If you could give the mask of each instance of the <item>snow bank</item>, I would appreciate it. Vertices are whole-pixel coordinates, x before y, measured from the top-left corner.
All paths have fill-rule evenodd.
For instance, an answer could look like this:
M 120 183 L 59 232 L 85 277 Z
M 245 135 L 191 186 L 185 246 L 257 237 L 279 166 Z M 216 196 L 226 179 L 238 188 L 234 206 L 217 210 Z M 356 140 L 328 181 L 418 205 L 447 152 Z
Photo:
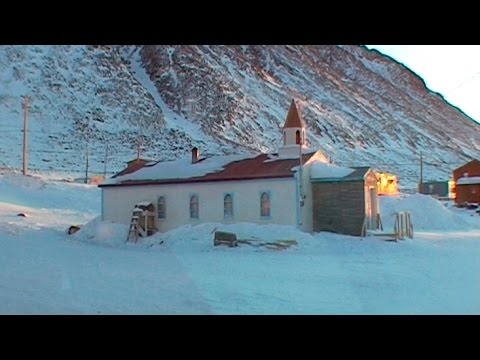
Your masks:
M 165 233 L 156 235 L 151 237 L 153 243 L 163 241 L 165 246 L 171 247 L 177 250 L 200 251 L 214 251 L 217 249 L 224 249 L 224 246 L 213 247 L 214 231 L 223 231 L 235 233 L 238 240 L 248 240 L 255 244 L 261 242 L 271 242 L 281 240 L 296 240 L 300 246 L 305 243 L 310 243 L 316 239 L 313 236 L 307 233 L 302 232 L 294 227 L 285 225 L 280 225 L 268 224 L 262 225 L 250 223 L 224 224 L 220 223 L 206 223 L 195 225 L 188 225 L 177 228 Z M 253 247 L 246 244 L 241 244 L 235 251 L 246 251 L 250 250 L 261 251 L 271 251 L 263 247 Z M 149 241 L 146 239 L 141 241 Z
M 53 181 L 47 178 L 32 176 L 24 176 L 18 173 L 9 173 L 5 174 L 0 174 L 0 192 L 2 201 L 13 204 L 38 208 L 61 209 L 90 212 L 94 209 L 100 210 L 100 190 L 97 186 L 91 185 Z
M 169 248 L 177 251 L 190 253 L 216 251 L 229 248 L 223 246 L 213 247 L 214 231 L 223 231 L 235 233 L 238 240 L 248 240 L 254 245 L 282 240 L 295 240 L 298 244 L 289 249 L 304 248 L 318 245 L 318 239 L 291 226 L 285 225 L 268 224 L 262 225 L 251 223 L 224 224 L 220 223 L 205 223 L 194 225 L 185 225 L 164 233 L 158 233 L 146 238 L 139 237 L 136 247 L 150 247 L 159 245 L 163 248 Z M 111 246 L 125 246 L 129 226 L 103 221 L 98 217 L 85 225 L 76 233 L 71 238 L 81 241 Z M 235 251 L 272 251 L 265 247 L 253 246 L 246 244 L 241 244 Z
M 393 229 L 394 219 L 395 212 L 404 211 L 409 211 L 411 215 L 414 231 L 440 231 L 444 232 L 453 231 L 463 231 L 480 228 L 480 216 L 470 216 L 470 214 L 457 212 L 449 209 L 441 202 L 428 195 L 418 194 L 413 195 L 405 195 L 397 197 L 379 197 L 380 201 L 380 209 L 381 219 L 385 230 Z
M 106 221 L 102 222 L 100 216 L 90 222 L 82 226 L 79 231 L 72 235 L 72 238 L 81 241 L 92 243 L 97 243 L 112 246 L 125 245 L 128 232 L 128 226 L 123 224 L 118 224 Z

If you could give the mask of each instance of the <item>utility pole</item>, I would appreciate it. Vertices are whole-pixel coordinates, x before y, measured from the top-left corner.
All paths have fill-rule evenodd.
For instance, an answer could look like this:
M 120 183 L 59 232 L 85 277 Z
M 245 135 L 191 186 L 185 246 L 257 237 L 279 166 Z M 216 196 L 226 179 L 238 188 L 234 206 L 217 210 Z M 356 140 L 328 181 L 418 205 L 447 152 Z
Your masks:
M 140 137 L 137 143 L 137 160 L 141 159 L 140 158 L 141 152 L 141 148 L 143 141 L 143 139 L 144 138 Z
M 419 189 L 419 193 L 423 193 L 423 157 L 421 151 L 420 154 L 420 170 Z
M 304 206 L 303 182 L 303 167 L 302 148 L 302 144 L 300 141 L 299 148 L 299 198 L 300 196 L 299 203 L 299 225 L 303 225 L 303 213 L 302 209 Z
M 24 114 L 23 138 L 23 172 L 22 170 L 23 175 L 27 175 L 27 123 L 28 103 L 28 97 L 24 95 L 24 102 L 23 106 Z
M 108 143 L 106 143 L 105 155 L 104 166 L 104 177 L 106 177 L 107 167 L 108 150 Z
M 303 187 L 303 165 L 302 148 L 302 144 L 299 144 L 299 168 L 300 186 L 299 190 L 300 194 L 300 206 L 302 207 L 304 206 Z
M 88 177 L 89 161 L 89 148 L 88 143 L 87 141 L 86 152 L 86 171 L 85 180 L 85 184 L 88 184 Z

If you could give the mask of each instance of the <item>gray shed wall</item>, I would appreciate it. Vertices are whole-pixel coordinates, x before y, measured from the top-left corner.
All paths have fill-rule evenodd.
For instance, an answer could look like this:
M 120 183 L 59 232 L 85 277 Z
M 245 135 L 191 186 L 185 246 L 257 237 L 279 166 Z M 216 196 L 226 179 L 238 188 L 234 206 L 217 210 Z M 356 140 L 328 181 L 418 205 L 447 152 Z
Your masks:
M 336 182 L 328 183 L 312 182 L 313 208 L 313 232 L 326 231 L 357 236 L 361 236 L 362 228 L 365 216 L 365 192 L 364 194 L 365 185 L 364 181 L 357 181 L 353 182 Z

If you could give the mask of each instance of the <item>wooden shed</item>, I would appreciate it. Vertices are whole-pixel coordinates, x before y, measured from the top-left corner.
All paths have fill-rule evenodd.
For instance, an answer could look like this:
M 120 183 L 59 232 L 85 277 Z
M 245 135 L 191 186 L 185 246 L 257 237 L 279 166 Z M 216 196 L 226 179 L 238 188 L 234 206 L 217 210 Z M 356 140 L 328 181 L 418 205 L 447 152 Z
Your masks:
M 317 232 L 326 231 L 357 236 L 361 236 L 364 223 L 367 229 L 378 229 L 378 215 L 379 211 L 377 185 L 377 178 L 374 172 L 368 167 L 360 167 L 358 168 L 353 168 L 351 173 L 343 177 L 319 178 L 311 178 L 312 185 L 313 217 L 313 231 Z
M 458 168 L 453 171 L 453 178 L 455 182 L 455 189 L 456 193 L 455 204 L 458 206 L 462 206 L 466 203 L 473 203 L 480 204 L 480 161 L 475 159 Z

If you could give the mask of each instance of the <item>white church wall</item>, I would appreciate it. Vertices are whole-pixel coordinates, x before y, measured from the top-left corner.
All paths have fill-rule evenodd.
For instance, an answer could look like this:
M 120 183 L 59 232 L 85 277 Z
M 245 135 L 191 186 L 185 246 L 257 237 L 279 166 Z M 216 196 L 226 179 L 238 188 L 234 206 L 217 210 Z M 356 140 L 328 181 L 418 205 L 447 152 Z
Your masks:
M 157 210 L 157 201 L 159 196 L 164 196 L 166 200 L 166 216 L 165 220 L 156 219 L 159 231 L 167 231 L 186 224 L 194 224 L 206 222 L 221 222 L 225 223 L 240 222 L 251 222 L 261 224 L 272 223 L 296 226 L 296 201 L 295 182 L 293 178 L 271 179 L 198 183 L 138 186 L 110 187 L 103 187 L 103 219 L 119 223 L 129 224 L 134 206 L 138 203 L 144 201 L 151 201 Z M 264 219 L 260 215 L 260 197 L 263 190 L 270 194 L 270 217 Z M 227 192 L 233 195 L 233 218 L 224 220 L 224 196 Z M 199 219 L 190 219 L 190 197 L 193 193 L 199 196 Z

